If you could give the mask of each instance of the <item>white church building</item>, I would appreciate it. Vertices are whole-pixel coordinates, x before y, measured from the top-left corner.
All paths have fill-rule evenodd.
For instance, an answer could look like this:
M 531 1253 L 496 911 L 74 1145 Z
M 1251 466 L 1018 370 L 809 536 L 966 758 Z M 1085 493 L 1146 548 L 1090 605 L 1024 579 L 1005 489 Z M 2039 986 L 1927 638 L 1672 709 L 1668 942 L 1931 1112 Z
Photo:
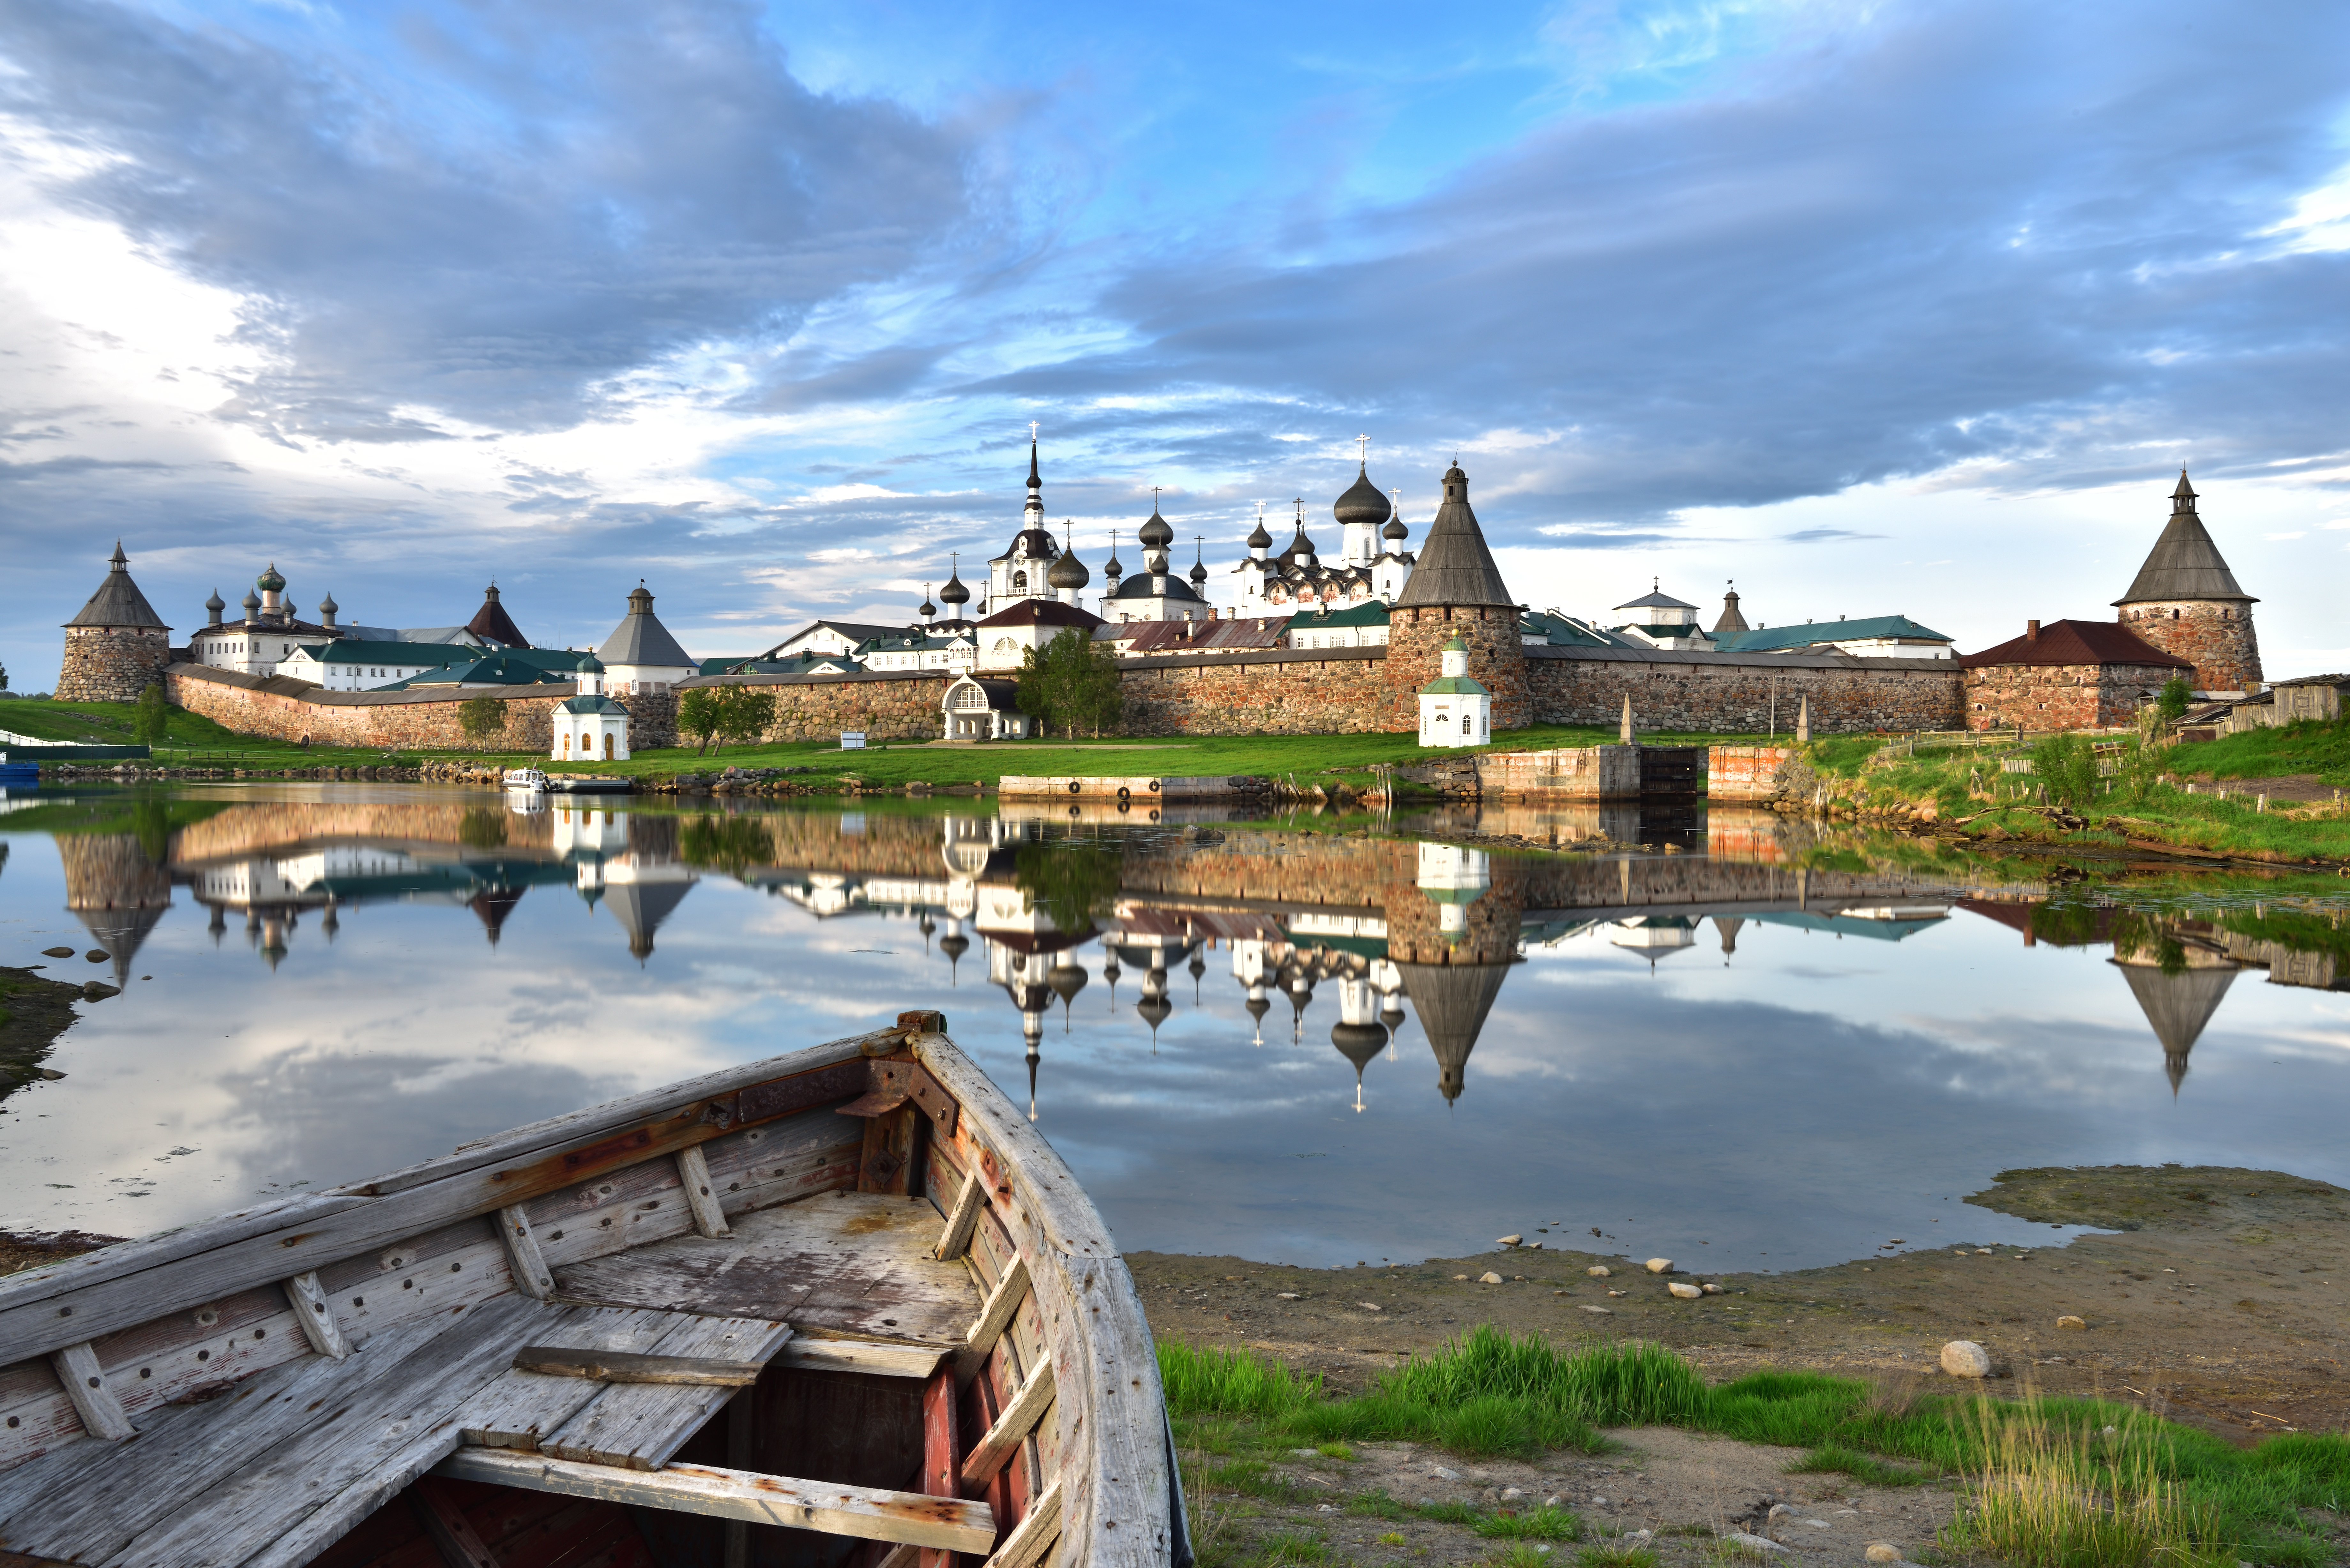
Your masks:
M 605 667 L 593 652 L 581 657 L 577 668 L 577 694 L 556 706 L 551 715 L 553 733 L 550 759 L 556 762 L 629 761 L 629 716 L 626 709 L 605 694 Z

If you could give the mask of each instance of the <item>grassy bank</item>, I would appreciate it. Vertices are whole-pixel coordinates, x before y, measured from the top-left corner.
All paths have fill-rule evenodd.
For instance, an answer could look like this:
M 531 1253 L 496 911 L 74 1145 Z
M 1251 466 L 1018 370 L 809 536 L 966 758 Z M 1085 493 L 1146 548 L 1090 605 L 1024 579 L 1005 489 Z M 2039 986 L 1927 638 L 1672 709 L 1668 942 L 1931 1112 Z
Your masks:
M 1950 1553 L 2056 1568 L 2141 1568 L 2165 1558 L 2189 1568 L 2223 1568 L 2239 1562 L 2314 1568 L 2335 1559 L 2327 1527 L 2350 1502 L 2350 1439 L 2291 1434 L 2244 1450 L 2122 1404 L 2032 1395 L 2017 1399 L 1898 1392 L 1859 1380 L 1773 1370 L 1709 1386 L 1687 1361 L 1657 1345 L 1624 1341 L 1567 1350 L 1485 1328 L 1379 1377 L 1364 1393 L 1344 1399 L 1253 1353 L 1160 1342 L 1159 1362 L 1193 1497 L 1265 1485 L 1266 1458 L 1305 1444 L 1344 1456 L 1346 1443 L 1399 1439 L 1440 1445 L 1463 1456 L 1532 1456 L 1546 1449 L 1601 1449 L 1603 1427 L 1663 1425 L 1807 1451 L 1796 1470 L 1842 1472 L 1877 1486 L 1950 1477 L 1970 1497 L 1941 1541 Z M 1569 1511 L 1528 1507 L 1480 1519 L 1480 1534 L 1577 1540 L 1583 1524 Z M 1347 1511 L 1404 1518 L 1415 1506 L 1376 1492 L 1347 1499 Z
M 2350 862 L 2350 809 L 2332 802 L 2260 801 L 2250 790 L 2225 798 L 2185 788 L 2211 748 L 2262 738 L 2249 735 L 2196 746 L 2099 737 L 2111 749 L 2098 753 L 2081 737 L 2056 736 L 2028 747 L 1924 746 L 1913 753 L 1889 753 L 1881 740 L 1854 736 L 1815 742 L 1804 755 L 1832 803 L 1856 815 L 1933 821 L 1939 830 L 1973 839 L 2107 847 L 2158 846 L 2191 854 L 2273 862 Z M 2230 774 L 2239 778 L 2316 770 L 2282 763 L 2305 760 L 2334 737 L 2331 726 L 2304 725 L 2299 752 L 2237 753 L 2233 765 L 2262 769 Z M 2032 772 L 2003 773 L 2001 763 L 2011 756 L 2029 760 Z

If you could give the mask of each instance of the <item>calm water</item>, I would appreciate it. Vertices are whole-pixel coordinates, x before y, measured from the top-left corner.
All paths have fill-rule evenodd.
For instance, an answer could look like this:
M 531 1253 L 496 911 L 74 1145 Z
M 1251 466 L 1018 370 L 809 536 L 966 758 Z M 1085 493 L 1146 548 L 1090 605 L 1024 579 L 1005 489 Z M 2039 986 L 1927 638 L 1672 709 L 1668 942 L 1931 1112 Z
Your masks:
M 0 962 L 121 981 L 123 995 L 86 1005 L 45 1064 L 67 1074 L 0 1100 L 0 1225 L 141 1233 L 301 1184 L 325 1185 L 414 1161 L 485 1132 L 933 1008 L 1076 1168 L 1126 1246 L 1321 1264 L 1461 1254 L 1513 1231 L 1735 1268 L 1802 1266 L 1865 1253 L 1883 1241 L 2050 1240 L 2053 1231 L 1960 1203 L 2009 1166 L 2167 1161 L 2260 1165 L 2349 1182 L 2350 993 L 2333 989 L 2338 903 L 2177 881 L 2124 909 L 2071 888 L 1894 869 L 1894 858 L 1792 838 L 1771 818 L 1723 813 L 1666 823 L 1575 812 L 1488 814 L 1489 832 L 1609 831 L 1686 851 L 1592 858 L 1500 857 L 1412 839 L 1086 819 L 964 801 L 959 810 L 517 810 L 497 794 L 369 785 L 254 785 L 142 794 L 47 790 L 0 803 Z M 109 949 L 110 964 L 37 957 L 57 944 Z

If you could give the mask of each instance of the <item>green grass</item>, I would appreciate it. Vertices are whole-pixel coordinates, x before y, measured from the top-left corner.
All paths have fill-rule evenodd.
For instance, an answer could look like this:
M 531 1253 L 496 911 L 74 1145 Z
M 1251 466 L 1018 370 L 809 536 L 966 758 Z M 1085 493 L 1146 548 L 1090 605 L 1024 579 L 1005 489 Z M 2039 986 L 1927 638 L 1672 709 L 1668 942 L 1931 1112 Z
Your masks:
M 127 745 L 138 743 L 134 735 L 135 704 L 126 702 L 38 701 L 18 700 L 0 702 L 0 729 L 38 739 L 82 744 Z M 153 743 L 160 749 L 169 747 L 304 754 L 291 743 L 233 732 L 207 717 L 176 708 L 169 708 L 164 738 Z
M 2216 779 L 2272 776 L 2312 773 L 2332 786 L 2350 788 L 2350 725 L 2305 721 L 2293 724 L 2255 730 L 2207 742 L 2182 743 L 2172 752 L 2172 765 L 2182 774 L 2207 774 Z
M 1610 1544 L 1600 1544 L 1584 1548 L 1576 1556 L 1577 1568 L 1657 1568 L 1658 1555 L 1649 1549 Z
M 1170 1407 L 1188 1444 L 1201 1427 L 1244 1418 L 1263 1443 L 1350 1437 L 1431 1442 L 1468 1455 L 1598 1446 L 1598 1426 L 1656 1423 L 1809 1450 L 1796 1469 L 1847 1473 L 1872 1485 L 1902 1485 L 1947 1475 L 1969 1478 L 1978 1500 L 1998 1497 L 1996 1477 L 2019 1465 L 2056 1478 L 2038 1492 L 2018 1493 L 2006 1520 L 1984 1516 L 1953 1550 L 1983 1549 L 2037 1568 L 2137 1568 L 2132 1541 L 2193 1568 L 2207 1547 L 2227 1562 L 2311 1568 L 2334 1560 L 2329 1544 L 2304 1519 L 2350 1509 L 2350 1438 L 2309 1435 L 2281 1436 L 2245 1451 L 2201 1431 L 2154 1418 L 2132 1407 L 2070 1397 L 2003 1402 L 1947 1394 L 1889 1397 L 1869 1382 L 1803 1372 L 1765 1371 L 1710 1387 L 1682 1358 L 1655 1345 L 1622 1343 L 1561 1348 L 1486 1328 L 1378 1377 L 1365 1392 L 1344 1399 L 1244 1350 L 1201 1352 L 1170 1341 L 1159 1346 Z M 1523 1538 L 1536 1527 L 1489 1524 L 1500 1516 L 1457 1503 L 1409 1508 L 1381 1494 L 1363 1494 L 1349 1509 L 1388 1519 L 1413 1515 Z M 2128 1531 L 2043 1504 L 2083 1490 L 2106 1496 L 2110 1513 L 2128 1499 L 2158 1498 Z M 2044 1563 L 2018 1543 L 2055 1542 Z M 1263 1485 L 1270 1469 L 1234 1477 Z M 2086 1546 L 2063 1547 L 2072 1528 Z M 2064 1471 L 2063 1455 L 2087 1456 Z
M 1497 1511 L 1482 1516 L 1471 1528 L 1476 1534 L 1483 1538 L 1555 1542 L 1577 1542 L 1585 1536 L 1585 1522 L 1572 1511 L 1546 1506 L 1522 1512 Z

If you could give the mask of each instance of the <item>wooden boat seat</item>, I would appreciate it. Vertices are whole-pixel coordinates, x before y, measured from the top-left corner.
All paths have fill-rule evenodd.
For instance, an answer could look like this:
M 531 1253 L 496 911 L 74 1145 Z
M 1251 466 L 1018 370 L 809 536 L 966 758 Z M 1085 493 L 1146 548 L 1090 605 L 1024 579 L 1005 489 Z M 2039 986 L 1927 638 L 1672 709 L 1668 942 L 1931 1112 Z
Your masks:
M 577 1303 L 782 1319 L 800 1336 L 902 1342 L 943 1350 L 961 1345 L 982 1302 L 966 1265 L 934 1258 L 941 1216 L 927 1198 L 839 1190 L 730 1218 L 731 1235 L 713 1237 L 687 1234 L 554 1269 L 556 1298 Z
M 735 1391 L 723 1383 L 632 1383 L 516 1370 L 516 1353 L 536 1345 L 742 1365 L 751 1376 L 791 1335 L 775 1320 L 545 1303 L 511 1294 L 387 1327 L 342 1359 L 306 1356 L 241 1381 L 211 1400 L 159 1406 L 138 1420 L 136 1435 L 121 1444 L 72 1443 L 0 1475 L 0 1543 L 31 1560 L 151 1568 L 166 1564 L 300 1563 L 463 1445 L 537 1452 L 572 1463 L 639 1471 L 658 1469 Z

